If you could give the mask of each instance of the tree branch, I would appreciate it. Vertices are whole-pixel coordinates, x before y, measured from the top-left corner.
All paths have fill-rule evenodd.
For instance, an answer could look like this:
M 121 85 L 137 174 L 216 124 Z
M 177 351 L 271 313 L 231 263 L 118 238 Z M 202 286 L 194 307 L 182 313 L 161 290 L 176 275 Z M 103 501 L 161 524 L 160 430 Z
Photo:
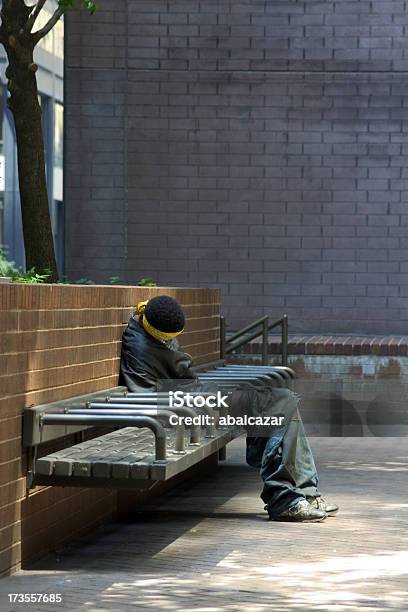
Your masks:
M 37 4 L 35 5 L 34 9 L 31 14 L 24 27 L 24 32 L 27 33 L 31 32 L 31 31 L 38 16 L 46 2 L 46 0 L 38 0 Z
M 32 34 L 35 45 L 40 40 L 48 33 L 49 33 L 59 20 L 64 13 L 64 11 L 60 6 L 54 13 L 47 23 L 46 23 L 44 27 L 37 31 Z

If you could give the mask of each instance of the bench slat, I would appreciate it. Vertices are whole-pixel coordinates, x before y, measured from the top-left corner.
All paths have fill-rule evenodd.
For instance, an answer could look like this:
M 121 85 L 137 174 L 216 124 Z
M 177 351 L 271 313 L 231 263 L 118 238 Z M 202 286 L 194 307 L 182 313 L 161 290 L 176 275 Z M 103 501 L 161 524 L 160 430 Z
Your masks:
M 221 448 L 227 443 L 243 431 L 237 430 L 217 430 L 216 438 L 203 438 L 201 445 L 186 445 L 185 454 L 175 453 L 175 429 L 166 430 L 168 442 L 168 456 L 166 461 L 155 461 L 154 437 L 149 431 L 132 428 L 124 428 L 99 437 L 35 460 L 35 472 L 42 484 L 59 484 L 63 482 L 69 486 L 84 486 L 87 479 L 92 486 L 97 486 L 96 481 L 100 481 L 103 487 L 108 481 L 117 482 L 122 486 L 139 488 L 141 481 L 150 482 L 161 480 L 166 480 L 190 467 Z

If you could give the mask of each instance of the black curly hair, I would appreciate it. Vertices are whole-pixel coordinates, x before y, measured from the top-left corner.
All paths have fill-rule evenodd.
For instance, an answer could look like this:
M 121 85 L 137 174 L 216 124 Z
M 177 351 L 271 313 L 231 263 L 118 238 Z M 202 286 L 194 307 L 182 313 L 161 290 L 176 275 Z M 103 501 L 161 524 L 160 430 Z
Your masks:
M 170 333 L 180 332 L 184 328 L 185 322 L 185 315 L 179 303 L 172 297 L 165 295 L 160 295 L 149 300 L 144 312 L 147 320 L 151 325 L 161 332 Z

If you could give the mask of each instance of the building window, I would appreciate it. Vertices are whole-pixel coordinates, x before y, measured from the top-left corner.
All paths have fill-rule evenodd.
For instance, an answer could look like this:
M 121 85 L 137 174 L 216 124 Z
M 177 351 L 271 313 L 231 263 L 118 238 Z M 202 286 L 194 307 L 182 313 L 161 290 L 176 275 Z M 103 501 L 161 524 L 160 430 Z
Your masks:
M 64 56 L 64 27 L 63 16 L 47 35 L 39 41 L 39 47 L 58 58 L 62 60 Z M 51 17 L 53 13 L 45 9 L 43 9 L 37 18 L 35 28 L 35 30 L 38 30 L 45 26 Z
M 56 101 L 54 108 L 54 167 L 63 168 L 63 124 L 64 120 L 63 113 L 63 105 L 57 102 Z
M 56 255 L 59 272 L 62 275 L 64 267 L 64 235 L 65 231 L 63 193 L 63 141 L 64 115 L 63 104 L 56 102 L 54 104 L 54 131 L 53 154 L 53 190 L 54 212 L 54 236 L 56 251 Z

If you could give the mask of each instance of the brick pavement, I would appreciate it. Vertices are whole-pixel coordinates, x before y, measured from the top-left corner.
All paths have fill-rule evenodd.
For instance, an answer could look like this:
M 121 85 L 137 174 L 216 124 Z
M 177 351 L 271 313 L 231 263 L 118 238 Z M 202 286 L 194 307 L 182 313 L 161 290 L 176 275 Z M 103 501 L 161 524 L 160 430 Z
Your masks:
M 21 610 L 23 606 L 7 604 L 7 593 L 62 593 L 63 604 L 24 605 L 26 610 L 53 610 L 108 611 L 148 610 L 212 612 L 235 611 L 247 612 L 329 610 L 407 610 L 408 538 L 407 533 L 408 503 L 408 452 L 405 438 L 313 438 L 312 442 L 320 470 L 322 487 L 327 496 L 341 503 L 341 514 L 320 524 L 300 525 L 266 522 L 259 497 L 259 481 L 256 471 L 245 465 L 243 457 L 244 440 L 242 438 L 229 445 L 229 459 L 217 473 L 199 482 L 186 484 L 164 500 L 137 513 L 126 521 L 110 524 L 79 543 L 47 557 L 30 569 L 0 581 L 0 609 L 5 612 Z

